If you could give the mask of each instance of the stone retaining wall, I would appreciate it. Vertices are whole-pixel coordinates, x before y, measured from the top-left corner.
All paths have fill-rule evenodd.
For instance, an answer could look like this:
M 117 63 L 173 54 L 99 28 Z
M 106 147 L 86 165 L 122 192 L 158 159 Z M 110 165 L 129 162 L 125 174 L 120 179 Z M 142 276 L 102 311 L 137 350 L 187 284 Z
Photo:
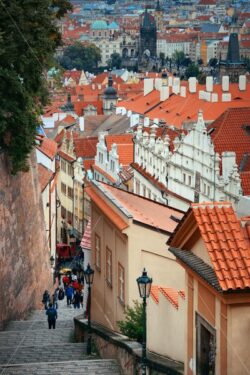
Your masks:
M 92 337 L 94 345 L 102 358 L 107 359 L 116 359 L 119 363 L 122 369 L 124 375 L 140 375 L 141 348 L 140 344 L 127 338 L 127 337 L 115 332 L 110 331 L 98 324 L 92 322 Z M 167 358 L 163 358 L 149 352 L 148 357 L 148 375 L 161 375 L 165 374 L 174 375 L 183 375 L 184 371 L 183 364 L 171 360 Z M 87 321 L 79 317 L 74 319 L 75 325 L 75 335 L 77 341 L 87 341 L 88 334 L 87 333 Z
M 52 275 L 49 260 L 50 255 L 46 238 L 46 234 L 40 188 L 37 171 L 37 166 L 34 153 L 30 158 L 30 172 L 23 173 L 19 173 L 15 176 L 11 175 L 7 159 L 3 153 L 0 156 L 0 302 L 0 329 L 3 327 L 5 322 L 9 320 L 16 320 L 24 317 L 30 309 L 41 307 L 42 294 L 45 289 L 50 289 L 52 285 Z

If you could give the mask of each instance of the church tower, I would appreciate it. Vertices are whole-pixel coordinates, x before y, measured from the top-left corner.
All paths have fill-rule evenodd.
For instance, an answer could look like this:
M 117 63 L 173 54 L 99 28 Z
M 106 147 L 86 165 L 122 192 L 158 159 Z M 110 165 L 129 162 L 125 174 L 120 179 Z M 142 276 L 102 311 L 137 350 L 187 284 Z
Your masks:
M 113 86 L 113 81 L 111 71 L 108 78 L 108 87 L 104 90 L 103 95 L 103 111 L 105 115 L 108 115 L 113 113 L 113 109 L 114 109 L 117 103 L 118 98 L 116 89 Z
M 160 1 L 158 0 L 157 0 L 156 9 L 155 7 L 154 16 L 156 24 L 157 31 L 162 31 L 163 29 L 163 10 L 160 5 Z
M 240 53 L 238 37 L 238 33 L 240 29 L 238 22 L 238 16 L 235 8 L 232 18 L 232 22 L 230 26 L 230 34 L 228 47 L 227 58 L 225 61 L 220 61 L 219 65 L 220 73 L 220 77 L 227 75 L 229 78 L 230 82 L 238 82 L 240 75 L 244 75 L 246 72 L 246 65 L 240 58 Z
M 156 50 L 157 36 L 156 23 L 154 18 L 148 11 L 146 7 L 144 14 L 143 12 L 143 14 L 142 21 L 140 27 L 140 34 L 139 55 L 140 61 L 143 57 L 145 54 L 148 58 L 152 58 L 156 57 Z

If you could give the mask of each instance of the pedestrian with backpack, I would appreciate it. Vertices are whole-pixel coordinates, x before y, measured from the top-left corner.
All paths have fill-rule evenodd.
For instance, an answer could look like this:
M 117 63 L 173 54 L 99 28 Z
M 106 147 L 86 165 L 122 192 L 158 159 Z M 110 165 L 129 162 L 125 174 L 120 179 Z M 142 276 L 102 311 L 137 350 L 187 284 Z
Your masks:
M 49 303 L 49 307 L 46 311 L 46 315 L 48 316 L 48 327 L 50 330 L 52 326 L 54 330 L 55 329 L 57 316 L 57 310 L 53 307 L 52 303 Z
M 45 310 L 47 310 L 50 299 L 50 295 L 48 291 L 49 290 L 45 290 L 43 294 L 42 302 L 44 305 Z

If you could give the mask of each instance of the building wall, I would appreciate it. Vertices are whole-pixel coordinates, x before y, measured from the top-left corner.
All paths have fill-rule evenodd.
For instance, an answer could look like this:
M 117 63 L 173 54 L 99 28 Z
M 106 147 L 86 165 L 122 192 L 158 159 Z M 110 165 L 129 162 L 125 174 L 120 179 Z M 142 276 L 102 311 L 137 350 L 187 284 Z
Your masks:
M 128 296 L 127 292 L 128 288 L 128 251 L 126 238 L 119 233 L 115 226 L 108 221 L 94 204 L 92 202 L 92 234 L 91 241 L 92 245 L 91 258 L 91 263 L 95 270 L 93 289 L 93 299 L 92 312 L 93 320 L 104 325 L 113 330 L 118 330 L 117 321 L 123 318 L 124 307 L 128 302 Z M 125 268 L 125 304 L 120 302 L 117 297 L 118 279 L 118 262 Z M 111 286 L 107 281 L 106 268 L 106 262 L 107 246 L 112 254 L 112 282 Z M 95 238 L 96 234 L 100 239 L 100 252 L 101 256 L 100 261 L 100 268 L 96 267 L 95 242 Z
M 250 365 L 249 346 L 250 324 L 250 305 L 248 304 L 246 305 L 230 305 L 228 313 L 228 354 L 228 375 L 247 375 L 249 371 Z
M 186 326 L 186 301 L 181 297 L 179 297 L 179 304 L 178 309 L 159 292 L 159 302 L 158 304 L 150 297 L 147 304 L 147 346 L 148 350 L 163 356 L 179 361 L 184 362 L 185 352 Z
M 45 234 L 45 226 L 41 196 L 35 157 L 35 153 L 31 156 L 29 172 L 19 174 L 15 176 L 11 175 L 8 163 L 2 154 L 0 158 L 0 218 L 1 222 L 0 229 L 0 299 L 0 328 L 3 326 L 4 322 L 13 319 L 23 319 L 29 310 L 36 308 L 41 308 L 41 300 L 44 289 L 49 289 L 52 285 L 52 275 L 49 260 L 50 256 Z

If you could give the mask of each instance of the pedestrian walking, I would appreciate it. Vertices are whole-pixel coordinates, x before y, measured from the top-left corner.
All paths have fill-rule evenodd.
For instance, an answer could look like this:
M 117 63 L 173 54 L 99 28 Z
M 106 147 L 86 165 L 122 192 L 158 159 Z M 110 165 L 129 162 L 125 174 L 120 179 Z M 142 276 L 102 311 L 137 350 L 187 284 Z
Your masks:
M 73 304 L 75 309 L 78 308 L 79 310 L 80 306 L 81 297 L 79 291 L 80 290 L 76 290 L 73 298 Z
M 64 291 L 62 287 L 60 287 L 59 290 L 58 294 L 58 298 L 59 300 L 63 300 L 65 295 Z
M 47 310 L 49 302 L 50 302 L 50 295 L 48 291 L 49 290 L 45 290 L 43 294 L 42 302 L 44 305 L 45 310 Z
M 48 327 L 50 330 L 52 326 L 54 330 L 55 329 L 57 316 L 57 311 L 53 306 L 51 302 L 49 305 L 49 307 L 46 312 L 46 314 L 48 317 Z
M 67 305 L 70 306 L 72 302 L 72 299 L 74 294 L 74 290 L 72 286 L 70 285 L 69 284 L 66 288 L 65 292 L 67 299 Z
M 64 275 L 62 279 L 64 286 L 65 289 L 66 287 L 70 282 L 70 280 L 68 276 L 69 275 Z
M 56 288 L 54 294 L 52 295 L 52 299 L 53 307 L 57 309 L 58 309 L 58 298 L 59 288 Z

